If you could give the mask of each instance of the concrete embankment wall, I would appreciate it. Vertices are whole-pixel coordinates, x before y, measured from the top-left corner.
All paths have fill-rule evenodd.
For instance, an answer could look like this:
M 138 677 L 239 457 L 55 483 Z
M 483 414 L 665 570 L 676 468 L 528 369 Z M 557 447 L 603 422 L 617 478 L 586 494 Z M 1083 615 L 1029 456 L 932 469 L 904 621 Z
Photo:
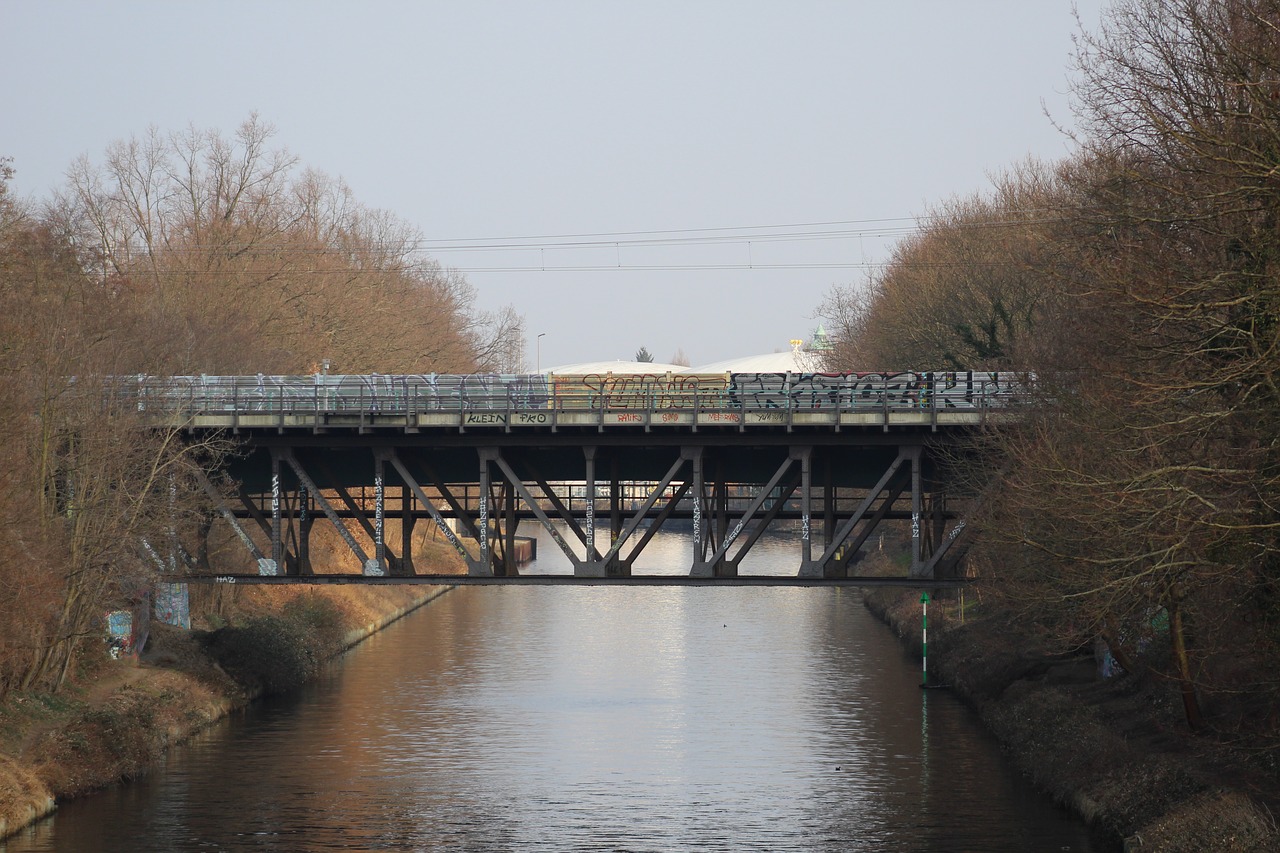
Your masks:
M 454 586 L 432 587 L 419 599 L 381 616 L 374 621 L 350 630 L 343 636 L 343 648 L 348 649 L 354 646 L 364 639 L 448 592 L 457 588 Z

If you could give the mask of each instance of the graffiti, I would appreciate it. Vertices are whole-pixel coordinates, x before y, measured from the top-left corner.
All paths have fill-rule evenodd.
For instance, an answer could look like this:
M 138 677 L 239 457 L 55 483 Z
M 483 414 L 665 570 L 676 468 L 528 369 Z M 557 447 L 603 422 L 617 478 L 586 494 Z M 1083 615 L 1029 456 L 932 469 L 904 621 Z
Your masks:
M 788 409 L 792 410 L 830 408 L 838 406 L 846 375 L 842 374 L 796 373 L 756 373 L 752 374 L 731 374 L 730 395 L 736 406 L 751 409 Z
M 382 559 L 385 546 L 384 489 L 384 477 L 380 474 L 376 474 L 374 479 L 375 491 L 375 543 L 378 553 L 378 560 Z
M 695 409 L 702 402 L 722 396 L 727 386 L 726 374 L 597 374 L 578 376 L 554 376 L 554 398 L 566 408 L 671 410 L 676 409 Z
M 134 649 L 133 615 L 131 611 L 126 610 L 110 611 L 106 616 L 109 654 L 114 660 L 133 653 Z
M 730 534 L 726 538 L 721 548 L 725 551 L 734 542 L 735 542 L 744 529 L 745 521 L 739 521 Z
M 1030 377 L 994 372 L 901 372 L 837 373 L 613 373 L 560 376 L 537 374 L 399 374 L 280 376 L 224 376 L 134 377 L 118 386 L 117 393 L 134 395 L 139 410 L 187 411 L 205 414 L 297 413 L 329 416 L 401 414 L 436 411 L 464 413 L 473 424 L 505 424 L 507 414 L 556 410 L 637 411 L 676 413 L 749 411 L 754 413 L 878 409 L 940 409 L 990 406 L 1020 394 Z M 517 421 L 532 425 L 552 422 L 548 419 Z
M 702 524 L 702 497 L 695 495 L 693 502 L 693 540 L 696 548 L 701 548 Z
M 156 583 L 153 602 L 155 617 L 159 622 L 190 630 L 190 611 L 188 585 L 183 583 Z

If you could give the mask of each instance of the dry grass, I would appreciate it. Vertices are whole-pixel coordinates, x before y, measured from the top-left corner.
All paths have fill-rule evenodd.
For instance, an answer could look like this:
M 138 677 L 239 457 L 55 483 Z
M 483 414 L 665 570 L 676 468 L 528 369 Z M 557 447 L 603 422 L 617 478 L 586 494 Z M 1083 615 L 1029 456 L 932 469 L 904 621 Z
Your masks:
M 1259 851 L 1280 849 L 1280 834 L 1267 806 L 1280 790 L 1280 780 L 1234 761 L 1231 751 L 1210 738 L 1189 735 L 1172 686 L 1160 678 L 1122 676 L 1099 682 L 1092 653 L 1063 654 L 1040 645 L 1008 613 L 998 613 L 970 592 L 962 625 L 957 598 L 936 599 L 929 607 L 930 668 L 935 677 L 973 705 L 1025 773 L 1042 789 L 1074 809 L 1114 843 L 1127 838 L 1127 849 L 1161 851 Z M 921 613 L 918 592 L 873 591 L 866 596 L 868 607 L 888 622 L 912 649 L 919 650 Z

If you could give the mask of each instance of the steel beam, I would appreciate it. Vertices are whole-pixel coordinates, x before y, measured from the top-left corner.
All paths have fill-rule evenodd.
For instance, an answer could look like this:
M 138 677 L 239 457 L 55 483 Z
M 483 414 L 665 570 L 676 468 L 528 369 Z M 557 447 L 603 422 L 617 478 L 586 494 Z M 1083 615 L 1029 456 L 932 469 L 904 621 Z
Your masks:
M 849 565 L 855 560 L 857 552 L 879 525 L 890 513 L 892 507 L 906 488 L 910 478 L 899 476 L 895 482 L 891 482 L 886 488 L 885 495 L 878 510 L 864 523 L 860 532 L 844 542 L 839 552 L 840 556 L 825 566 L 824 577 L 847 577 Z
M 240 523 L 221 495 L 202 471 L 195 469 L 197 480 L 212 502 L 215 508 L 232 529 L 242 543 L 254 558 L 260 575 L 270 576 L 279 574 L 279 566 L 274 560 L 267 558 Z
M 703 567 L 695 567 L 694 574 L 699 571 L 706 572 L 709 568 L 713 570 L 720 563 L 727 558 L 728 551 L 750 521 L 768 498 L 768 494 L 778 485 L 782 478 L 791 468 L 795 460 L 789 455 L 776 470 L 766 485 L 759 491 L 735 526 L 725 534 L 719 546 L 710 559 Z M 736 561 L 733 561 L 732 572 L 736 574 Z M 727 494 L 723 497 L 727 501 Z
M 522 481 L 515 473 L 499 452 L 494 459 L 508 482 L 524 501 L 573 566 L 576 574 L 585 561 L 577 556 L 559 531 L 538 504 Z
M 362 574 L 369 576 L 383 576 L 387 574 L 385 565 L 367 555 L 316 485 L 295 457 L 290 449 L 286 448 L 279 452 L 278 457 L 287 463 L 298 478 L 312 494 L 316 502 L 335 527 L 353 553 L 360 560 L 362 567 Z
M 601 563 L 590 564 L 584 567 L 584 572 L 601 571 L 607 572 L 615 565 L 622 547 L 651 509 L 684 464 L 686 460 L 683 454 L 671 466 L 664 477 L 648 495 L 640 509 L 625 525 Z
M 676 492 L 660 512 L 657 517 L 653 519 L 640 541 L 632 549 L 624 561 L 629 574 L 636 559 L 667 520 L 673 513 L 674 509 L 689 491 L 690 485 L 687 481 L 680 485 Z
M 428 512 L 432 519 L 467 565 L 470 574 L 480 574 L 479 561 L 470 555 L 456 534 L 399 457 L 395 449 L 386 449 L 381 452 L 396 470 L 417 499 Z
M 381 565 L 394 569 L 399 561 L 398 557 L 387 548 L 385 541 L 385 496 L 384 476 L 379 455 L 376 451 L 374 455 L 375 471 L 374 481 L 375 493 L 375 518 L 370 522 L 367 509 L 351 495 L 347 489 L 341 485 L 329 466 L 323 462 L 315 462 L 316 467 L 333 483 L 333 489 L 354 519 L 374 544 L 376 558 Z
M 909 459 L 905 450 L 900 450 L 898 455 L 876 484 L 868 493 L 849 519 L 837 529 L 830 543 L 815 564 L 804 568 L 811 573 L 803 576 L 822 576 L 831 560 L 857 524 L 864 519 L 866 512 L 896 474 L 903 463 Z

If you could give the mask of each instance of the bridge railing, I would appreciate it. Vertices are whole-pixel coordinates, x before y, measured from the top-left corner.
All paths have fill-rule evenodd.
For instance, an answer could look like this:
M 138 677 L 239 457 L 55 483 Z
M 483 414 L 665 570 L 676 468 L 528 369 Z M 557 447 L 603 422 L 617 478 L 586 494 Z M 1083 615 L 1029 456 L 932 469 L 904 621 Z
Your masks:
M 696 374 L 572 376 L 475 374 L 465 375 L 404 375 L 214 376 L 138 377 L 117 383 L 117 393 L 128 396 L 141 411 L 187 416 L 268 413 L 319 417 L 334 415 L 412 415 L 431 412 L 474 413 L 562 412 L 725 413 L 883 412 L 1006 409 L 1023 402 L 1029 377 L 1010 373 L 945 372 L 904 372 L 900 373 L 798 374 Z

